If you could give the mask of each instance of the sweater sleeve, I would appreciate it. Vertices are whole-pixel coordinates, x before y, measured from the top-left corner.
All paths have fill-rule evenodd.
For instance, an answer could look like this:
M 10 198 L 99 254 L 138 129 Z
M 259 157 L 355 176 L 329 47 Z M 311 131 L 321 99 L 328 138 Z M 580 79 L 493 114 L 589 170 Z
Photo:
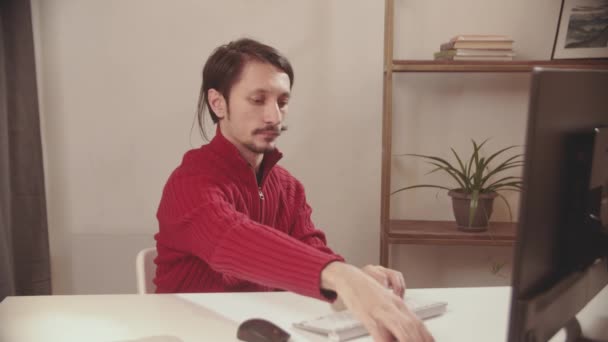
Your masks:
M 323 300 L 332 300 L 320 288 L 320 273 L 329 262 L 343 259 L 339 256 L 320 250 L 273 228 L 257 223 L 244 214 L 238 211 L 218 187 L 206 186 L 205 189 L 196 189 L 196 201 L 185 199 L 179 214 L 170 216 L 179 218 L 162 229 L 160 234 L 165 243 L 173 248 L 193 254 L 205 261 L 216 271 L 270 287 L 283 289 Z M 181 192 L 181 197 L 192 190 L 174 189 L 170 192 Z M 173 201 L 177 201 L 178 196 L 174 196 Z

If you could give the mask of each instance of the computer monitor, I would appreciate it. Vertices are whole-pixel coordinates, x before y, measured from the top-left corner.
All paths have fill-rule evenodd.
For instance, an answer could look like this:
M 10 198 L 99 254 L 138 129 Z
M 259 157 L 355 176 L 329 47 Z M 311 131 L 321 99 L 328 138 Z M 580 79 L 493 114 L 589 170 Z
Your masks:
M 608 282 L 608 71 L 590 70 L 563 70 L 534 68 L 532 76 L 521 204 L 514 259 L 511 306 L 508 341 L 548 341 L 560 328 L 577 327 L 576 315 Z

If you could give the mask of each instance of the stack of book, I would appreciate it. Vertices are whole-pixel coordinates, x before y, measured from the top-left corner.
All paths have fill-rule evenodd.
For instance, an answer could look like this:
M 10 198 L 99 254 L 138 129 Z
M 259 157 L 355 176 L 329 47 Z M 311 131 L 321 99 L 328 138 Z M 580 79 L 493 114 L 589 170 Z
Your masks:
M 459 35 L 454 37 L 448 42 L 441 44 L 440 51 L 434 54 L 435 60 L 474 61 L 511 61 L 515 55 L 513 48 L 513 41 L 510 37 L 502 35 Z

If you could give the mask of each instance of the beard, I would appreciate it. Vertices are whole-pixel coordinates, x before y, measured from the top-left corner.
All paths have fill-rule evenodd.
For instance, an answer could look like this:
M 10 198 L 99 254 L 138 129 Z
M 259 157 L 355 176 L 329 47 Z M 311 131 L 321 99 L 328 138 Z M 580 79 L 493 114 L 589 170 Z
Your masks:
M 256 135 L 264 133 L 272 133 L 276 135 L 275 140 L 280 136 L 282 132 L 286 131 L 288 129 L 286 125 L 281 126 L 269 126 L 262 128 L 257 129 L 252 132 L 253 135 Z M 258 146 L 252 142 L 243 145 L 250 151 L 256 153 L 263 153 L 270 152 L 276 149 L 276 147 L 272 145 L 268 146 Z
M 253 143 L 244 144 L 244 146 L 250 151 L 254 153 L 260 154 L 264 154 L 265 153 L 270 152 L 276 149 L 276 147 L 271 145 L 272 146 L 265 146 L 263 147 L 257 146 Z

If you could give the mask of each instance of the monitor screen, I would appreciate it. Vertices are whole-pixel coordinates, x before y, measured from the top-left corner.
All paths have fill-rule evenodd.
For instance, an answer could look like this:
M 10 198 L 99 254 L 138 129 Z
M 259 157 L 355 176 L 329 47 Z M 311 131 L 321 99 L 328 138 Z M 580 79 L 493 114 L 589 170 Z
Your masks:
M 535 68 L 532 73 L 525 155 L 524 180 L 514 260 L 511 308 L 509 328 L 509 341 L 546 341 L 572 320 L 575 316 L 608 282 L 608 267 L 606 263 L 608 250 L 608 71 L 584 70 L 563 70 Z

